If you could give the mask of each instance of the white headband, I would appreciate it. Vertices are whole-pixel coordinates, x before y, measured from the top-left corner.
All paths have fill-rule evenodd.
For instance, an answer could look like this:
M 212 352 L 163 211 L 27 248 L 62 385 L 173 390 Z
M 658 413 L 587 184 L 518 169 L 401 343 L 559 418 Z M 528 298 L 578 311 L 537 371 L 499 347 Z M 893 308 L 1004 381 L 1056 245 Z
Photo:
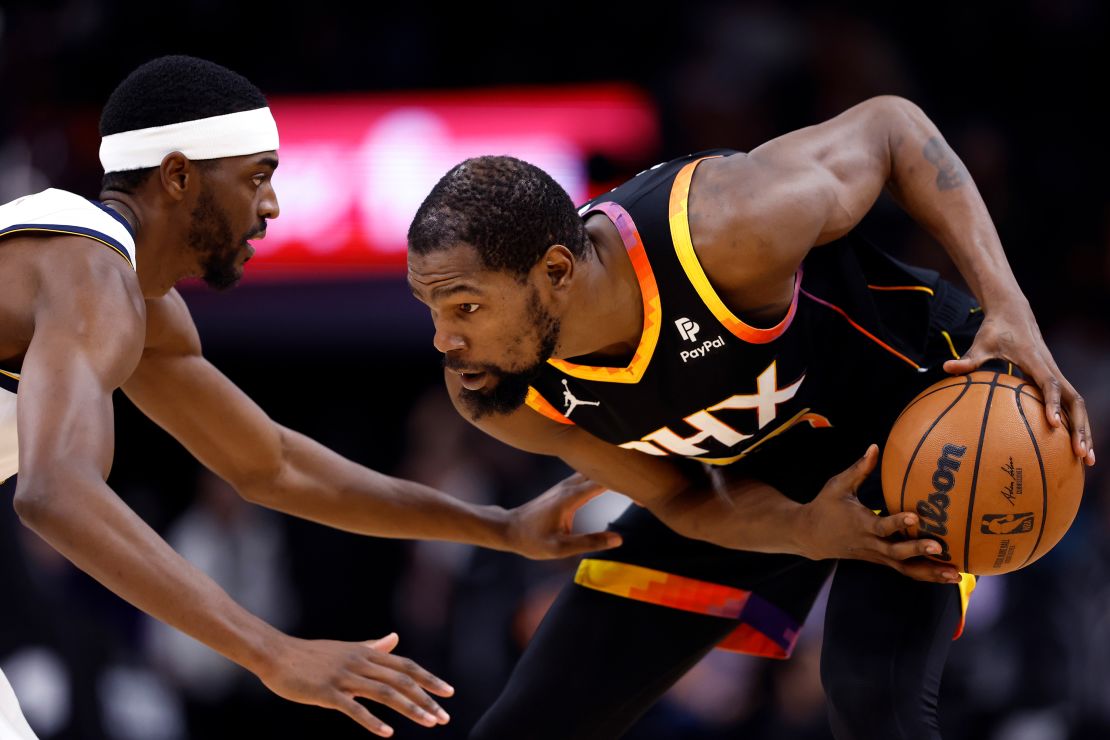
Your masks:
M 278 133 L 276 124 L 268 106 L 257 109 L 114 134 L 101 138 L 100 159 L 106 173 L 159 166 L 167 154 L 177 150 L 193 161 L 245 155 L 278 149 Z

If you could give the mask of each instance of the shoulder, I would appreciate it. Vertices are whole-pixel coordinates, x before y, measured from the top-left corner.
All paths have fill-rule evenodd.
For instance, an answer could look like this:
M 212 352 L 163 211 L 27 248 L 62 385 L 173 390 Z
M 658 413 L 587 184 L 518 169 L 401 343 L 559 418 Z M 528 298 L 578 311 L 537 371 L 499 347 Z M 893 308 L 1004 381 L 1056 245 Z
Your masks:
M 815 176 L 792 162 L 760 157 L 753 152 L 702 160 L 691 174 L 688 186 L 686 216 L 691 242 L 698 259 L 710 280 L 718 290 L 751 292 L 766 283 L 789 283 L 802 257 L 781 250 L 781 237 L 795 229 L 799 211 L 825 210 L 828 205 L 808 202 L 824 191 L 798 187 L 798 178 Z
M 34 280 L 32 317 L 34 325 L 28 357 L 51 358 L 45 362 L 54 363 L 59 360 L 69 364 L 80 357 L 113 387 L 118 387 L 133 370 L 141 354 L 146 315 L 144 303 L 136 274 L 117 254 L 95 246 L 87 238 L 68 236 L 36 239 L 38 243 L 28 243 L 32 239 L 21 239 L 16 248 L 25 268 L 23 272 Z
M 846 158 L 845 154 L 875 145 L 880 133 L 885 137 L 892 119 L 922 116 L 921 108 L 901 97 L 888 95 L 867 99 L 826 121 L 791 131 L 768 141 L 747 153 L 707 160 L 700 163 L 691 190 L 709 206 L 728 205 L 721 214 L 754 222 L 766 217 L 767 203 L 797 200 L 800 207 L 810 205 L 803 199 L 814 191 L 814 181 L 833 180 L 845 174 L 836 170 L 841 163 L 859 164 L 859 160 Z
M 690 154 L 659 163 L 640 172 L 620 185 L 588 202 L 579 208 L 579 213 L 583 215 L 605 202 L 613 202 L 629 207 L 646 197 L 652 195 L 668 197 L 676 177 L 686 168 L 704 159 L 731 155 L 735 150 L 725 149 L 715 149 Z
M 128 320 L 142 321 L 145 312 L 134 264 L 134 240 L 126 223 L 89 200 L 64 190 L 49 189 L 0 205 L 0 236 L 5 255 L 5 273 L 18 276 L 29 288 L 36 321 L 55 315 L 77 315 L 83 317 L 82 326 L 102 315 L 126 328 Z
M 134 239 L 126 222 L 92 201 L 64 190 L 48 189 L 41 192 L 21 197 L 0 206 L 0 247 L 3 251 L 5 277 L 19 281 L 24 302 L 37 327 L 50 324 L 53 317 L 59 317 L 59 331 L 68 323 L 76 330 L 102 322 L 115 325 L 120 333 L 141 326 L 146 314 L 134 265 Z
M 145 308 L 137 276 L 133 268 L 116 253 L 99 246 L 85 237 L 70 235 L 22 239 L 22 255 L 40 287 L 39 292 L 44 299 L 38 308 L 49 311 L 65 305 L 89 313 L 94 307 L 110 312 L 117 320 L 130 316 L 141 320 L 145 315 Z
M 134 268 L 135 262 L 135 242 L 131 228 L 121 216 L 103 205 L 67 191 L 55 189 L 48 189 L 38 193 L 22 197 L 0 206 L 0 236 L 38 235 L 54 237 L 67 235 L 85 238 L 116 254 Z

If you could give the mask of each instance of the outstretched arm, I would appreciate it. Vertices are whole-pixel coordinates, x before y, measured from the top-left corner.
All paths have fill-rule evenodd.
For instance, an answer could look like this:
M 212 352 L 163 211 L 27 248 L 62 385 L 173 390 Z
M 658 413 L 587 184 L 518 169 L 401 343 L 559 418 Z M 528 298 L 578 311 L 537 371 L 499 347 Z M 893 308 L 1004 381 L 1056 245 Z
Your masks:
M 112 394 L 138 363 L 143 337 L 143 304 L 129 267 L 107 250 L 97 248 L 91 255 L 87 240 L 76 239 L 70 254 L 41 279 L 34 320 L 35 332 L 23 362 L 17 411 L 20 463 L 14 506 L 23 522 L 74 564 L 139 609 L 179 629 L 256 674 L 270 689 L 288 699 L 342 710 L 367 729 L 382 734 L 384 725 L 354 699 L 360 696 L 383 702 L 423 725 L 433 725 L 447 718 L 424 689 L 448 696 L 450 688 L 413 663 L 387 654 L 397 642 L 395 637 L 364 643 L 300 640 L 284 635 L 234 602 L 216 583 L 181 557 L 112 492 L 105 483 L 114 451 Z
M 149 315 L 147 345 L 137 370 L 122 388 L 141 410 L 186 446 L 197 459 L 233 485 L 247 499 L 283 512 L 355 533 L 384 537 L 455 541 L 515 552 L 535 558 L 562 557 L 613 546 L 619 541 L 613 534 L 574 535 L 568 527 L 575 511 L 600 490 L 572 482 L 558 485 L 534 503 L 509 511 L 497 506 L 477 506 L 417 483 L 388 476 L 352 462 L 302 434 L 275 423 L 253 401 L 203 357 L 195 327 L 181 297 L 173 291 L 165 298 L 148 302 Z
M 855 491 L 875 467 L 877 448 L 872 446 L 854 466 L 829 481 L 812 503 L 799 504 L 767 484 L 753 480 L 726 480 L 694 466 L 681 467 L 672 462 L 610 444 L 573 425 L 557 424 L 524 407 L 508 415 L 490 415 L 472 423 L 511 446 L 535 453 L 558 456 L 589 479 L 627 495 L 650 511 L 669 527 L 682 535 L 733 549 L 761 552 L 798 554 L 813 559 L 853 558 L 887 565 L 912 578 L 943 583 L 958 582 L 959 576 L 954 568 L 914 558 L 939 551 L 939 545 L 931 540 L 892 541 L 888 538 L 916 524 L 916 515 L 908 512 L 879 518 L 856 499 Z M 444 379 L 460 413 L 470 420 L 465 407 L 458 402 L 459 375 L 446 371 Z
M 784 286 L 810 248 L 842 236 L 856 226 L 886 187 L 907 211 L 943 245 L 984 308 L 985 319 L 973 345 L 962 359 L 949 361 L 944 368 L 953 373 L 968 373 L 990 358 L 1006 359 L 1021 367 L 1043 391 L 1048 424 L 1058 428 L 1063 412 L 1069 416 L 1074 453 L 1094 465 L 1093 441 L 1083 400 L 1061 373 L 1044 342 L 1032 312 L 1010 268 L 987 208 L 964 166 L 922 110 L 903 98 L 882 97 L 863 102 L 829 121 L 786 134 L 746 154 L 705 162 L 699 169 L 690 198 L 691 230 L 710 277 L 725 290 L 759 296 L 769 285 Z

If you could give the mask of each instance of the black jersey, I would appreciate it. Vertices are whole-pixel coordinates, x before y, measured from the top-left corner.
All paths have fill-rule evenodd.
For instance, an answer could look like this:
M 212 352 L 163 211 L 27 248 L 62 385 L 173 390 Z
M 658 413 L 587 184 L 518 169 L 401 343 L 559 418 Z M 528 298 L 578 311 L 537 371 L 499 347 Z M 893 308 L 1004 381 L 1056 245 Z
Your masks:
M 707 156 L 730 156 L 733 152 L 716 150 L 658 165 L 581 208 L 581 217 L 609 217 L 621 234 L 638 279 L 643 300 L 644 327 L 638 347 L 626 366 L 608 367 L 550 359 L 528 393 L 528 406 L 559 423 L 575 424 L 610 443 L 651 455 L 684 457 L 733 467 L 741 476 L 761 480 L 798 501 L 811 500 L 830 477 L 844 469 L 872 442 L 881 443 L 895 417 L 916 393 L 942 376 L 941 363 L 968 348 L 982 317 L 972 300 L 931 273 L 899 264 L 855 235 L 812 249 L 795 276 L 793 298 L 786 314 L 776 326 L 751 326 L 732 313 L 719 298 L 700 266 L 690 236 L 686 205 L 694 168 Z M 683 537 L 665 526 L 647 509 L 631 505 L 609 528 L 622 534 L 623 546 L 582 560 L 574 581 L 580 586 L 639 601 L 736 620 L 737 626 L 718 646 L 758 655 L 786 658 L 831 565 L 793 555 L 745 552 Z M 883 507 L 876 474 L 856 492 L 869 508 Z M 960 585 L 965 600 L 973 578 Z
M 793 298 L 787 313 L 776 326 L 753 327 L 733 314 L 715 292 L 700 265 L 691 240 L 687 214 L 688 193 L 694 169 L 706 156 L 727 156 L 735 152 L 717 151 L 689 156 L 653 167 L 579 209 L 584 220 L 600 213 L 612 220 L 622 237 L 636 273 L 643 298 L 644 327 L 638 348 L 626 367 L 604 367 L 551 359 L 529 393 L 528 405 L 551 419 L 578 426 L 611 443 L 652 455 L 688 457 L 715 464 L 729 464 L 798 435 L 788 430 L 807 428 L 806 439 L 843 443 L 847 431 L 857 446 L 876 440 L 907 400 L 906 391 L 884 393 L 885 387 L 920 389 L 926 376 L 926 344 L 931 324 L 941 324 L 973 309 L 973 301 L 929 272 L 901 265 L 854 235 L 812 250 L 795 276 Z

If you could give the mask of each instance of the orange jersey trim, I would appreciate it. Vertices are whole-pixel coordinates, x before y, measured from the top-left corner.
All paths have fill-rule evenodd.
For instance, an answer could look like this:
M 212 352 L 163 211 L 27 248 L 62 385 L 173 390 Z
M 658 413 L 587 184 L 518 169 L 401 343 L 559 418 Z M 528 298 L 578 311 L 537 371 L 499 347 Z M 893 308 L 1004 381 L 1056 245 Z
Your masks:
M 549 359 L 548 363 L 565 374 L 583 380 L 622 383 L 638 383 L 648 367 L 659 338 L 662 318 L 661 303 L 657 284 L 640 235 L 631 217 L 624 208 L 614 202 L 604 202 L 596 205 L 587 212 L 601 211 L 608 216 L 620 233 L 638 281 L 642 298 L 644 323 L 639 345 L 628 365 L 622 368 L 599 366 L 581 365 L 557 359 Z
M 867 287 L 872 290 L 881 291 L 917 291 L 924 292 L 931 296 L 935 294 L 934 290 L 926 286 L 919 286 L 915 285 L 907 286 L 888 286 L 868 285 Z
M 689 191 L 694 171 L 699 163 L 712 157 L 705 157 L 685 165 L 676 177 L 670 195 L 669 217 L 672 238 L 678 258 L 689 280 L 705 304 L 724 327 L 735 336 L 748 343 L 759 344 L 769 343 L 783 334 L 791 324 L 797 309 L 802 272 L 798 270 L 795 275 L 793 297 L 786 316 L 774 327 L 763 329 L 750 326 L 734 315 L 719 297 L 705 273 L 693 247 L 688 218 L 688 205 Z
M 833 427 L 831 423 L 826 417 L 819 414 L 811 413 L 809 408 L 804 408 L 776 429 L 772 431 L 738 455 L 725 458 L 698 457 L 692 458 L 708 464 L 719 466 L 730 465 L 746 457 L 757 448 L 769 440 L 787 431 L 796 425 L 803 422 L 809 423 L 811 427 L 816 429 Z
M 561 413 L 540 394 L 534 388 L 529 387 L 525 402 L 526 405 L 550 420 L 567 425 L 574 425 L 574 422 Z
M 850 317 L 844 310 L 837 306 L 813 295 L 808 292 L 803 290 L 804 295 L 815 302 L 833 310 L 839 314 L 854 328 L 865 336 L 888 352 L 897 357 L 917 370 L 923 370 L 920 366 L 908 357 L 893 348 L 868 331 Z
M 668 573 L 627 563 L 586 558 L 580 564 L 575 577 L 575 584 L 620 597 L 690 612 L 738 620 L 738 626 L 717 644 L 720 649 L 766 657 L 783 659 L 789 657 L 799 636 L 800 626 L 794 619 L 758 595 L 746 590 Z
M 717 649 L 761 657 L 780 659 L 788 659 L 791 653 L 750 625 L 742 623 L 717 644 Z

